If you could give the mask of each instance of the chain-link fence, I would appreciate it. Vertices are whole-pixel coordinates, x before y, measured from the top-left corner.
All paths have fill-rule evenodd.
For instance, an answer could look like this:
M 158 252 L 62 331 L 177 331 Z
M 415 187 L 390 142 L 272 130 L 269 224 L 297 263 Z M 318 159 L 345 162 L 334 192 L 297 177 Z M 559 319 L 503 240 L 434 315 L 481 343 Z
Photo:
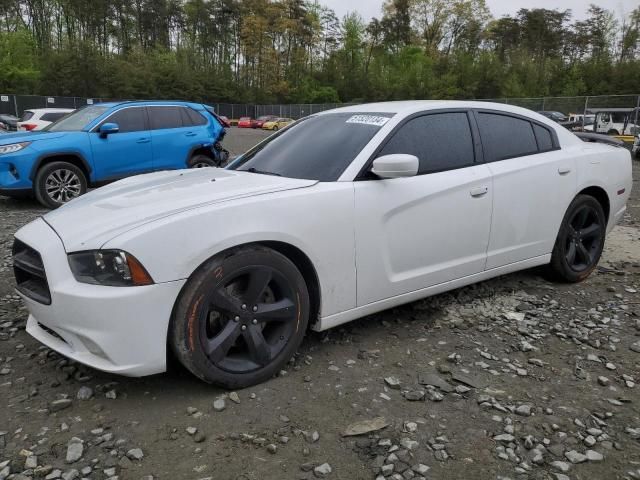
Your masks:
M 626 95 L 557 97 L 481 99 L 484 100 L 519 106 L 536 111 L 558 112 L 582 122 L 584 129 L 607 133 L 623 135 L 640 131 L 640 94 Z M 268 115 L 286 118 L 298 119 L 319 112 L 353 104 L 349 103 L 343 104 L 334 103 L 328 104 L 276 104 L 270 105 L 218 103 L 214 101 L 204 102 L 214 107 L 217 113 L 234 120 L 243 117 L 255 118 Z M 36 108 L 78 108 L 82 106 L 112 99 L 51 96 L 37 96 L 2 94 L 0 98 L 0 114 L 12 114 L 20 117 L 25 110 Z
M 10 114 L 20 117 L 25 110 L 33 109 L 52 108 L 65 108 L 76 109 L 86 105 L 100 102 L 104 99 L 96 98 L 74 97 L 52 96 L 13 95 L 8 94 L 0 94 L 0 114 Z

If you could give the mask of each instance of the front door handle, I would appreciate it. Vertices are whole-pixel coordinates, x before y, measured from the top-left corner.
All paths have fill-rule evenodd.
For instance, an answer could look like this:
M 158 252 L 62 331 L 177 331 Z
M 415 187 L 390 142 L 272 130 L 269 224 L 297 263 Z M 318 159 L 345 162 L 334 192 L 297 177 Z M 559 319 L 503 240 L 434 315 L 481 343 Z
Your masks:
M 481 197 L 487 194 L 488 192 L 488 187 L 486 186 L 482 186 L 472 189 L 470 192 L 471 196 L 475 198 Z
M 137 143 L 141 144 L 144 143 L 149 143 L 150 141 L 150 139 L 148 138 L 141 138 L 137 140 Z
M 572 170 L 568 167 L 561 167 L 558 169 L 558 173 L 561 175 L 566 175 L 570 173 L 571 171 Z
M 197 133 L 191 132 L 187 132 L 185 135 L 185 136 L 192 137 L 197 135 Z

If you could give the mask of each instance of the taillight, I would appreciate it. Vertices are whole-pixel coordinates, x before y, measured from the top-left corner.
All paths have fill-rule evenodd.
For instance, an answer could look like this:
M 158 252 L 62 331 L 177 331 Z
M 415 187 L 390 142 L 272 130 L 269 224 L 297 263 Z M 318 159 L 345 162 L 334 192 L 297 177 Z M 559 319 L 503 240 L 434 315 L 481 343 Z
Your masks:
M 21 127 L 26 130 L 29 131 L 33 130 L 38 126 L 35 124 L 22 124 Z

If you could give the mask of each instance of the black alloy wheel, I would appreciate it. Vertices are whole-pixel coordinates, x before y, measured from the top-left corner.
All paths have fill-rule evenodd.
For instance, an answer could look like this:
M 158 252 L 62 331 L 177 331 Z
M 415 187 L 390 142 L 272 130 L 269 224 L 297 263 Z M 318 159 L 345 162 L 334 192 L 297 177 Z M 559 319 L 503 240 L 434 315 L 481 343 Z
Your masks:
M 263 247 L 244 247 L 223 258 L 215 258 L 207 263 L 190 279 L 179 300 L 172 321 L 172 341 L 175 352 L 185 366 L 203 380 L 230 388 L 243 387 L 259 383 L 273 376 L 293 355 L 303 339 L 308 320 L 309 304 L 308 292 L 303 277 L 291 261 L 279 253 Z
M 604 232 L 604 226 L 601 225 L 598 213 L 594 207 L 590 205 L 584 205 L 576 211 L 569 222 L 565 238 L 565 255 L 567 263 L 573 270 L 579 273 L 586 271 L 591 267 L 599 254 L 599 248 Z
M 553 251 L 551 265 L 556 274 L 562 279 L 569 282 L 580 282 L 587 278 L 596 267 L 601 257 L 604 246 L 607 222 L 602 206 L 595 198 L 587 195 L 578 195 L 571 204 L 565 216 Z

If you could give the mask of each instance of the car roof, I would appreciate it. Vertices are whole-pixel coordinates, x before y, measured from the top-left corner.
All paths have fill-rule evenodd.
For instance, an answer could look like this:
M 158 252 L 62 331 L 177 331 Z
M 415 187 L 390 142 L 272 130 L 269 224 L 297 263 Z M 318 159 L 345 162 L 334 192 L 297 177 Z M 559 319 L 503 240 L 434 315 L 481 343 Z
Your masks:
M 200 103 L 175 100 L 133 100 L 131 101 L 125 101 L 105 102 L 95 103 L 92 105 L 105 106 L 110 108 L 118 106 L 129 105 L 133 106 L 137 105 L 144 106 L 188 106 L 195 109 L 200 109 L 208 107 Z
M 536 112 L 531 110 L 516 106 L 502 103 L 479 101 L 453 100 L 414 100 L 412 101 L 401 101 L 383 102 L 348 106 L 322 112 L 317 115 L 342 112 L 347 113 L 353 112 L 356 113 L 376 113 L 399 114 L 410 114 L 428 110 L 462 108 L 485 109 L 496 110 L 530 116 L 536 116 Z

